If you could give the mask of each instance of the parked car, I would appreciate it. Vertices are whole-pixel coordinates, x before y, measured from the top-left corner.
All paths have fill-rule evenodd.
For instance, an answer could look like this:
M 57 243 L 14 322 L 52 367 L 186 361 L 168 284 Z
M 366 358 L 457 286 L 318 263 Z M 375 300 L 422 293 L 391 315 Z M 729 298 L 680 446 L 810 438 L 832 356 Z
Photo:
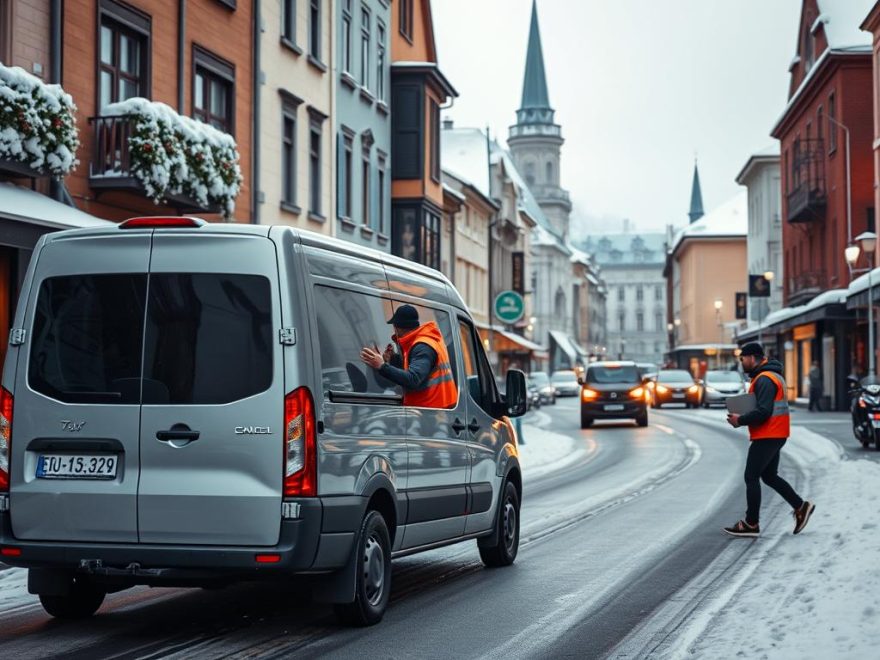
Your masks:
M 538 387 L 531 378 L 527 377 L 526 381 L 528 397 L 528 409 L 539 409 L 541 405 L 541 395 Z
M 580 385 L 577 374 L 574 370 L 561 370 L 553 372 L 551 378 L 551 382 L 555 390 L 555 395 L 560 397 L 577 396 L 580 392 Z
M 746 392 L 744 380 L 738 371 L 711 371 L 707 372 L 702 384 L 702 405 L 707 408 L 713 405 L 723 405 L 728 397 L 742 394 Z
M 544 404 L 554 405 L 556 402 L 556 390 L 550 381 L 548 374 L 546 372 L 539 371 L 530 373 L 529 378 L 537 387 L 541 397 L 541 403 Z
M 583 388 L 581 394 L 581 428 L 589 428 L 596 419 L 630 418 L 636 421 L 639 426 L 648 426 L 648 404 L 650 394 L 635 363 L 629 362 L 597 362 L 590 365 L 583 379 Z
M 91 616 L 109 593 L 137 585 L 211 586 L 246 579 L 280 580 L 298 572 L 314 575 L 314 600 L 333 603 L 341 620 L 355 624 L 378 623 L 388 605 L 392 557 L 475 538 L 485 565 L 507 566 L 517 558 L 522 480 L 515 434 L 508 418 L 524 413 L 526 390 L 523 372 L 508 371 L 505 398 L 499 394 L 477 330 L 464 302 L 444 275 L 411 262 L 288 227 L 208 224 L 193 218 L 136 218 L 108 228 L 65 231 L 44 235 L 35 247 L 18 305 L 0 391 L 0 546 L 4 563 L 29 569 L 28 585 L 50 615 L 66 619 Z M 451 409 L 406 408 L 402 393 L 358 360 L 364 342 L 385 346 L 392 331 L 386 321 L 403 302 L 417 306 L 422 323 L 433 321 L 446 341 L 459 400 Z
M 665 404 L 674 403 L 684 404 L 688 408 L 700 406 L 700 387 L 695 381 L 692 375 L 687 370 L 673 369 L 661 369 L 655 378 L 652 393 L 652 399 L 653 407 L 658 408 Z

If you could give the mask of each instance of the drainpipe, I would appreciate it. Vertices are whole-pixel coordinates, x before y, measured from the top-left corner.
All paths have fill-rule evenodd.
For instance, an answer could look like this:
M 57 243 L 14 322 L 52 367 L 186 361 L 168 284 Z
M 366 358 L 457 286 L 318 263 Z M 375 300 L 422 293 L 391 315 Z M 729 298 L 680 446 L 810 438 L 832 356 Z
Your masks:
M 63 17 L 62 0 L 50 0 L 50 82 L 61 85 L 62 79 Z M 69 193 L 65 197 L 66 191 L 62 180 L 51 177 L 50 182 L 50 197 L 58 202 L 68 203 L 73 206 Z
M 252 110 L 253 118 L 252 123 L 251 146 L 252 179 L 251 184 L 251 223 L 260 224 L 260 169 L 261 155 L 260 151 L 261 113 L 261 91 L 262 83 L 261 60 L 261 35 L 262 31 L 261 0 L 253 0 L 253 51 Z
M 177 110 L 180 115 L 185 115 L 185 47 L 186 25 L 186 0 L 178 0 L 178 41 L 177 64 Z

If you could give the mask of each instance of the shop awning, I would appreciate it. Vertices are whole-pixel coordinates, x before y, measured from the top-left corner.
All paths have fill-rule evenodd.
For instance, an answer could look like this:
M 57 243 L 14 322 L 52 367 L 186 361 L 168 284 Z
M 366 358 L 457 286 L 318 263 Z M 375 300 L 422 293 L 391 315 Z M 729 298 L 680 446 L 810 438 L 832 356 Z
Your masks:
M 549 355 L 547 348 L 529 340 L 522 336 L 504 329 L 499 326 L 490 326 L 486 323 L 474 321 L 483 339 L 488 338 L 491 329 L 495 339 L 494 351 L 498 353 L 511 352 L 531 352 L 536 359 L 547 359 Z
M 7 182 L 0 182 L 0 243 L 31 250 L 40 236 L 50 231 L 91 227 L 103 227 L 114 224 L 110 221 L 94 217 L 75 208 L 61 203 L 35 191 Z
M 571 342 L 567 334 L 560 331 L 550 330 L 549 333 L 551 340 L 569 359 L 573 367 L 576 364 L 578 360 L 579 353 Z
M 760 326 L 751 326 L 737 335 L 737 341 L 741 343 L 754 340 L 760 334 L 772 335 L 786 332 L 798 326 L 824 320 L 847 320 L 853 317 L 848 310 L 853 309 L 848 302 L 847 289 L 834 289 L 822 293 L 808 303 L 795 307 L 787 307 L 769 314 Z
M 854 280 L 850 284 L 847 290 L 846 308 L 850 310 L 862 308 L 866 308 L 868 304 L 868 295 L 869 273 L 865 274 Z M 880 268 L 876 268 L 870 275 L 871 292 L 874 302 L 880 301 Z

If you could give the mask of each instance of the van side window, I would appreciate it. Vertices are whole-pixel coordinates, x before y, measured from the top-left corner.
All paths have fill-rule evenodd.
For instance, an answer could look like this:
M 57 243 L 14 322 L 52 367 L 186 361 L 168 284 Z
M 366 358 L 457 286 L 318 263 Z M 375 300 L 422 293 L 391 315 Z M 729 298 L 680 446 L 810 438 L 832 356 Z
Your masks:
M 66 403 L 138 404 L 140 399 L 141 362 L 147 274 L 97 274 L 46 278 L 40 286 L 34 315 L 28 375 L 30 387 L 40 393 Z
M 459 327 L 464 371 L 467 382 L 467 388 L 472 399 L 486 412 L 491 415 L 499 399 L 495 386 L 491 370 L 473 327 L 465 321 L 459 321 Z
M 450 366 L 452 370 L 455 383 L 458 386 L 459 375 L 457 371 L 456 354 L 455 355 L 453 328 L 450 316 L 447 312 L 430 307 L 419 305 L 412 305 L 418 310 L 420 323 L 424 324 L 428 322 L 432 322 L 436 323 L 443 337 L 449 357 Z M 394 308 L 400 305 L 405 304 L 412 304 L 394 300 Z
M 230 403 L 266 391 L 272 384 L 274 351 L 271 287 L 269 279 L 260 275 L 209 273 L 151 273 L 149 283 L 149 301 L 145 337 L 143 403 L 158 405 L 205 405 Z
M 393 314 L 391 302 L 376 296 L 316 284 L 314 292 L 317 308 L 317 318 L 323 386 L 324 391 L 332 391 L 380 394 L 403 394 L 400 388 L 382 378 L 380 382 L 375 371 L 361 362 L 360 353 L 363 347 L 376 345 L 381 353 L 390 342 L 393 330 L 387 321 Z

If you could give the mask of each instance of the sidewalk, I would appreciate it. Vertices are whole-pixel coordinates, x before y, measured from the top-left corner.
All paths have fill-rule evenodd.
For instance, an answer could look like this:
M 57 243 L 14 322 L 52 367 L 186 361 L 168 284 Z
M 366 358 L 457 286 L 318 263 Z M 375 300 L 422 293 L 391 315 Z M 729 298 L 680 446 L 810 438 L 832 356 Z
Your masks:
M 588 444 L 571 437 L 547 430 L 552 421 L 550 415 L 541 411 L 533 411 L 523 417 L 522 426 L 524 442 L 519 443 L 519 458 L 523 473 L 523 479 L 528 481 L 561 469 L 584 458 L 588 452 Z
M 711 597 L 701 610 L 693 613 L 674 645 L 670 657 L 853 658 L 880 657 L 880 574 L 874 560 L 880 556 L 880 535 L 874 513 L 880 504 L 880 466 L 872 461 L 849 459 L 836 443 L 801 426 L 796 426 L 784 453 L 784 459 L 798 463 L 808 476 L 804 495 L 817 504 L 816 512 L 802 535 L 792 536 L 793 521 L 786 516 L 783 525 L 764 530 L 758 540 L 731 539 L 731 543 L 752 543 L 738 571 L 730 575 L 725 587 Z M 764 487 L 764 498 L 777 498 L 776 494 Z

